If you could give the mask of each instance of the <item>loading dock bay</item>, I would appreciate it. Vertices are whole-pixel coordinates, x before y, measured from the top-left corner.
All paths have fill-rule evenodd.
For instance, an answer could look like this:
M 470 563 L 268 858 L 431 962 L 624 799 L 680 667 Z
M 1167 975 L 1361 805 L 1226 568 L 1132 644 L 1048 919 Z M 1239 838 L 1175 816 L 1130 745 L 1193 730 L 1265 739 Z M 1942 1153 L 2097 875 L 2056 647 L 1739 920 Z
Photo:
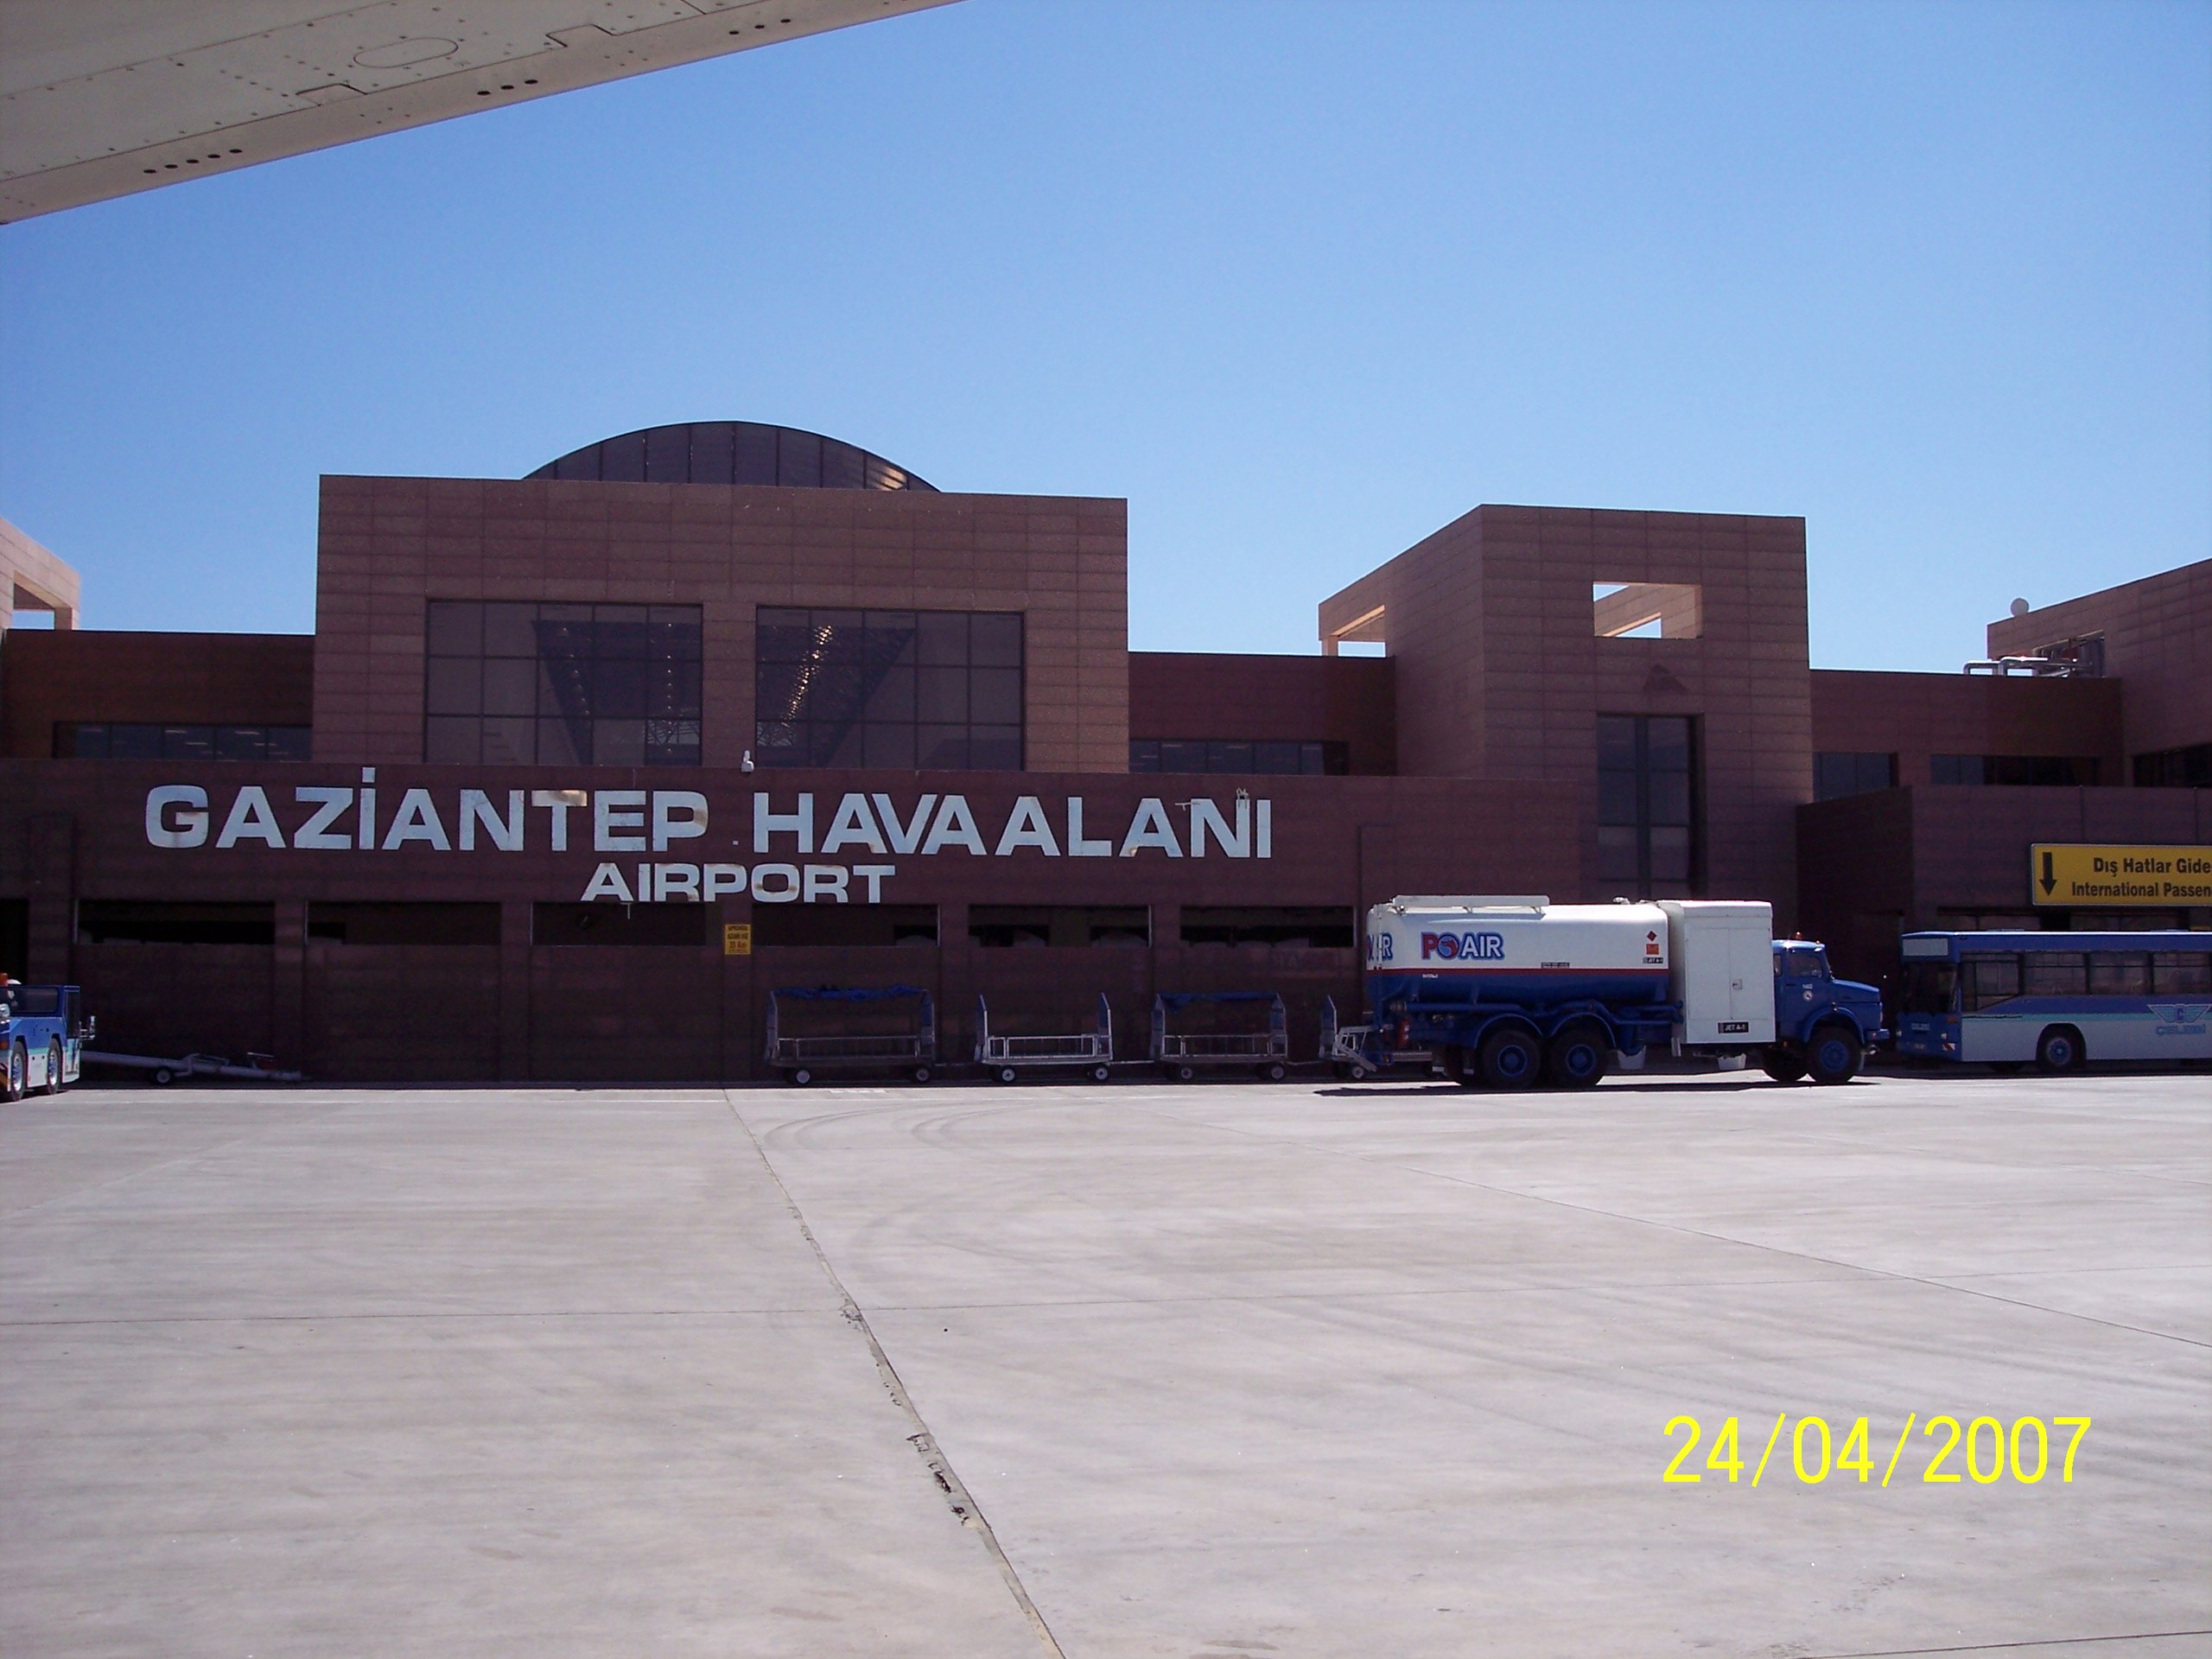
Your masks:
M 1888 1075 L 1820 1091 L 1737 1076 L 1611 1080 L 1587 1096 L 1470 1096 L 1441 1084 L 807 1090 L 90 1090 L 0 1110 L 0 1651 L 46 1654 L 1039 1655 L 1793 1654 L 2203 1655 L 2212 1618 L 2212 1108 L 2203 1075 L 2004 1079 Z M 1882 1458 L 1906 1414 L 2094 1416 L 2071 1482 L 1925 1484 L 1928 1442 L 1909 1445 L 1895 1483 L 1662 1484 L 1675 1416 L 1765 1426 L 1777 1412 L 1872 1421 Z

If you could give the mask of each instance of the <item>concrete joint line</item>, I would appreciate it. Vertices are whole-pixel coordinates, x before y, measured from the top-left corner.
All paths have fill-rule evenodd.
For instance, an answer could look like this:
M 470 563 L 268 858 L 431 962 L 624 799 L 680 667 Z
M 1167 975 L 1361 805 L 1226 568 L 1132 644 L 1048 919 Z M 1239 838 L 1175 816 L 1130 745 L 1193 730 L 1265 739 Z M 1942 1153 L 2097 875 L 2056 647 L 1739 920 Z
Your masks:
M 727 1090 L 723 1090 L 725 1103 L 784 1201 L 807 1247 L 839 1299 L 842 1316 L 865 1342 L 885 1390 L 914 1431 L 906 1435 L 960 1524 L 977 1534 L 1044 1649 L 1053 1659 L 1066 1659 L 1064 1652 L 1001 1546 L 986 1516 L 943 1453 L 860 1306 L 850 1295 L 755 1135 Z

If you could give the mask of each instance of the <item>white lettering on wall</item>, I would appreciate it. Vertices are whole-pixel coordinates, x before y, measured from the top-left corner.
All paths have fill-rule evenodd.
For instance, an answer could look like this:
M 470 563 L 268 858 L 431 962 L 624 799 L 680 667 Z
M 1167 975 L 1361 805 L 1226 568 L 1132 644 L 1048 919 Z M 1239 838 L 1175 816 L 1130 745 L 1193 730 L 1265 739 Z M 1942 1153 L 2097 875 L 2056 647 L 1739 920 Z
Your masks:
M 646 792 L 641 790 L 601 790 L 594 803 L 594 851 L 645 851 L 645 830 Z
M 231 848 L 242 840 L 257 841 L 271 847 L 283 848 L 286 843 L 263 788 L 251 785 L 241 789 L 215 841 L 218 848 Z
M 813 818 L 813 795 L 803 792 L 798 795 L 797 810 L 790 814 L 775 814 L 771 809 L 772 798 L 765 791 L 753 795 L 754 820 L 753 851 L 758 854 L 772 851 L 771 836 L 779 833 L 793 835 L 798 843 L 796 850 L 803 854 L 814 852 Z
M 353 802 L 354 791 L 349 786 L 301 786 L 294 790 L 296 802 L 315 804 L 315 809 L 293 838 L 292 844 L 296 849 L 343 850 L 352 848 L 353 840 L 347 832 L 333 832 L 330 827 Z
M 882 855 L 887 850 L 881 832 L 865 794 L 848 793 L 842 797 L 818 850 L 826 855 L 850 844 Z
M 705 795 L 693 791 L 655 791 L 652 795 L 652 851 L 665 851 L 673 841 L 704 836 L 708 827 L 709 810 Z
M 1122 857 L 1133 857 L 1140 850 L 1149 847 L 1160 849 L 1173 859 L 1184 855 L 1162 802 L 1159 798 L 1145 798 L 1141 801 L 1120 849 Z
M 474 850 L 480 824 L 498 850 L 513 852 L 524 849 L 524 791 L 518 789 L 507 791 L 507 810 L 504 819 L 494 812 L 489 795 L 482 790 L 463 789 L 460 793 L 459 844 L 462 850 Z
M 149 843 L 159 847 L 185 849 L 200 847 L 207 841 L 209 825 L 208 797 L 205 789 L 196 785 L 163 785 L 149 790 L 145 808 L 145 834 Z

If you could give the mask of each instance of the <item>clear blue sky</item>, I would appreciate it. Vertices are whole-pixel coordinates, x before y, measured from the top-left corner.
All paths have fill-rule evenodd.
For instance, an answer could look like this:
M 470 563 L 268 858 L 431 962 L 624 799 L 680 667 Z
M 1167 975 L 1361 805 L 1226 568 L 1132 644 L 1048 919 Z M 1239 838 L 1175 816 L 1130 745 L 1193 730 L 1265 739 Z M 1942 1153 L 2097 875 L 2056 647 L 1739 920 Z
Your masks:
M 2206 556 L 2212 545 L 2212 8 L 2201 4 L 1524 5 L 968 0 L 963 3 L 0 228 L 0 512 L 81 568 L 93 626 L 310 629 L 316 477 L 321 472 L 514 476 L 591 439 L 666 420 L 743 417 L 816 428 L 879 451 L 947 488 L 1126 496 L 1130 505 L 1134 646 L 1312 652 L 1316 601 L 1472 505 L 1491 501 L 1802 514 L 1808 518 L 1816 665 L 1955 669 L 2017 593 L 2041 603 Z

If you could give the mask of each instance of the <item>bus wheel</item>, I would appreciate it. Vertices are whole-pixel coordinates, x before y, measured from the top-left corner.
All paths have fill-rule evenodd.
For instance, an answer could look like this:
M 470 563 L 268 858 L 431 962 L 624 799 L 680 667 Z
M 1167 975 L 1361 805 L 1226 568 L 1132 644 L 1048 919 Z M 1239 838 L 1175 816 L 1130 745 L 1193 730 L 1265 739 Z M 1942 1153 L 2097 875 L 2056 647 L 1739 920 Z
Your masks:
M 1808 1051 L 1808 1069 L 1815 1083 L 1827 1085 L 1849 1081 L 1858 1072 L 1864 1053 L 1858 1036 L 1844 1025 L 1832 1024 L 1821 1027 L 1814 1032 Z
M 9 1048 L 4 1087 L 0 1089 L 7 1102 L 16 1102 L 23 1099 L 27 1089 L 28 1061 L 25 1048 L 20 1044 L 11 1044 Z
M 2037 1064 L 2045 1072 L 2055 1073 L 2079 1068 L 2085 1061 L 2085 1050 L 2080 1033 L 2072 1027 L 2053 1027 L 2041 1033 L 2037 1050 Z
M 1572 1023 L 1554 1036 L 1547 1050 L 1546 1065 L 1550 1079 L 1555 1085 L 1567 1088 L 1595 1087 L 1604 1074 L 1611 1045 L 1603 1028 L 1590 1020 Z
M 1493 1032 L 1480 1046 L 1479 1065 L 1484 1082 L 1496 1089 L 1524 1089 L 1534 1083 L 1541 1067 L 1541 1054 L 1535 1039 L 1528 1031 L 1509 1027 Z
M 43 1091 L 48 1096 L 59 1096 L 63 1090 L 63 1050 L 58 1039 L 50 1039 L 48 1051 L 46 1077 Z
M 1767 1048 L 1761 1060 L 1762 1069 L 1770 1078 L 1777 1083 L 1796 1084 L 1806 1076 L 1807 1068 L 1804 1059 L 1792 1050 L 1777 1045 Z

